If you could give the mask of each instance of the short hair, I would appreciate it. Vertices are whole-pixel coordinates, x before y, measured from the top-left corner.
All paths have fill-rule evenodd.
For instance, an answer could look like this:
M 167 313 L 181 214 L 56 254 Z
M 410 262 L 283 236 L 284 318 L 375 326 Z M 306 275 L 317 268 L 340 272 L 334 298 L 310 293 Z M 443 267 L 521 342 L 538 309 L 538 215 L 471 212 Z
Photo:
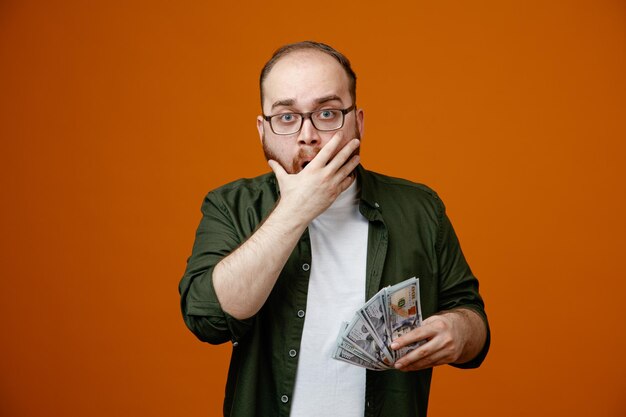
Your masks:
M 272 56 L 264 66 L 261 72 L 259 81 L 261 104 L 263 106 L 263 83 L 273 67 L 279 59 L 293 52 L 309 49 L 313 50 L 317 50 L 326 54 L 332 57 L 338 61 L 345 71 L 349 81 L 349 92 L 354 103 L 356 103 L 356 73 L 352 70 L 350 62 L 346 56 L 328 45 L 323 43 L 312 41 L 302 41 L 285 45 L 276 50 Z

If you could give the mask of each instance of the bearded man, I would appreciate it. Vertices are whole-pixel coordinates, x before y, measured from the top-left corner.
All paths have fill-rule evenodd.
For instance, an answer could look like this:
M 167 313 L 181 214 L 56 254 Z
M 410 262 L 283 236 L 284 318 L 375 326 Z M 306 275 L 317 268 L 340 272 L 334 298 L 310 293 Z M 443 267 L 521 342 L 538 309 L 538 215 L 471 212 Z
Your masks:
M 257 117 L 257 127 L 264 152 L 272 172 L 252 179 L 241 179 L 209 192 L 202 206 L 203 217 L 197 231 L 195 243 L 179 288 L 184 321 L 200 340 L 215 344 L 231 341 L 233 348 L 224 403 L 224 415 L 234 417 L 267 416 L 426 416 L 432 368 L 446 363 L 463 369 L 480 366 L 489 348 L 489 328 L 477 282 L 466 261 L 443 204 L 435 192 L 426 186 L 368 171 L 360 163 L 359 152 L 364 123 L 364 111 L 356 105 L 356 76 L 346 56 L 327 45 L 308 41 L 284 46 L 275 52 L 260 74 L 262 115 Z M 363 303 L 383 288 L 411 277 L 419 277 L 423 324 L 391 343 L 393 351 L 418 342 L 422 345 L 396 360 L 392 370 L 372 371 L 332 359 L 342 321 L 349 321 Z

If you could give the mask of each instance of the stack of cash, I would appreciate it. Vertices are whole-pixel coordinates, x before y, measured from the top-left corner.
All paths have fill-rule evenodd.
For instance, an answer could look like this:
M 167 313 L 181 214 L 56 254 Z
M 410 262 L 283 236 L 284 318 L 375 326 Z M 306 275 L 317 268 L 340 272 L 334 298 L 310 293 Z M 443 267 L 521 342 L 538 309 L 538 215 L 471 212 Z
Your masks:
M 391 343 L 399 337 L 420 326 L 422 321 L 419 286 L 419 279 L 411 278 L 396 285 L 384 288 L 375 295 L 358 310 L 350 323 L 342 323 L 341 330 L 337 339 L 337 347 L 332 358 L 372 370 L 383 370 L 392 369 L 395 361 L 417 347 L 418 343 L 393 351 L 390 347 Z

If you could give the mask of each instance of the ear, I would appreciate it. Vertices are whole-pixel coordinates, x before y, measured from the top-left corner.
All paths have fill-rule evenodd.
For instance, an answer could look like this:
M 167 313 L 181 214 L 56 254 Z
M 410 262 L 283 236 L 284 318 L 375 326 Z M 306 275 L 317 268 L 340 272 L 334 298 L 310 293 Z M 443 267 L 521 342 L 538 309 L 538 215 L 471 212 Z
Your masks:
M 357 127 L 359 131 L 360 136 L 362 139 L 364 132 L 364 112 L 362 108 L 360 108 L 356 110 L 356 117 Z
M 262 116 L 260 115 L 258 116 L 257 117 L 257 124 L 256 122 L 258 132 L 259 134 L 259 138 L 261 142 L 263 141 L 264 131 L 264 120 Z

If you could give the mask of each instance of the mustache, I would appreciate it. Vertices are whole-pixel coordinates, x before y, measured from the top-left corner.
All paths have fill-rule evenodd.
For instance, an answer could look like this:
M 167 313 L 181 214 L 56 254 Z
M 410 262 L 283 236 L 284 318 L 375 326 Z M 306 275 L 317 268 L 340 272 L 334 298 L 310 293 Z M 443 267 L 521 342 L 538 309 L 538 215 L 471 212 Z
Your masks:
M 298 172 L 304 168 L 308 163 L 314 159 L 321 150 L 321 146 L 317 146 L 314 148 L 301 148 L 298 152 L 292 163 L 293 172 Z

